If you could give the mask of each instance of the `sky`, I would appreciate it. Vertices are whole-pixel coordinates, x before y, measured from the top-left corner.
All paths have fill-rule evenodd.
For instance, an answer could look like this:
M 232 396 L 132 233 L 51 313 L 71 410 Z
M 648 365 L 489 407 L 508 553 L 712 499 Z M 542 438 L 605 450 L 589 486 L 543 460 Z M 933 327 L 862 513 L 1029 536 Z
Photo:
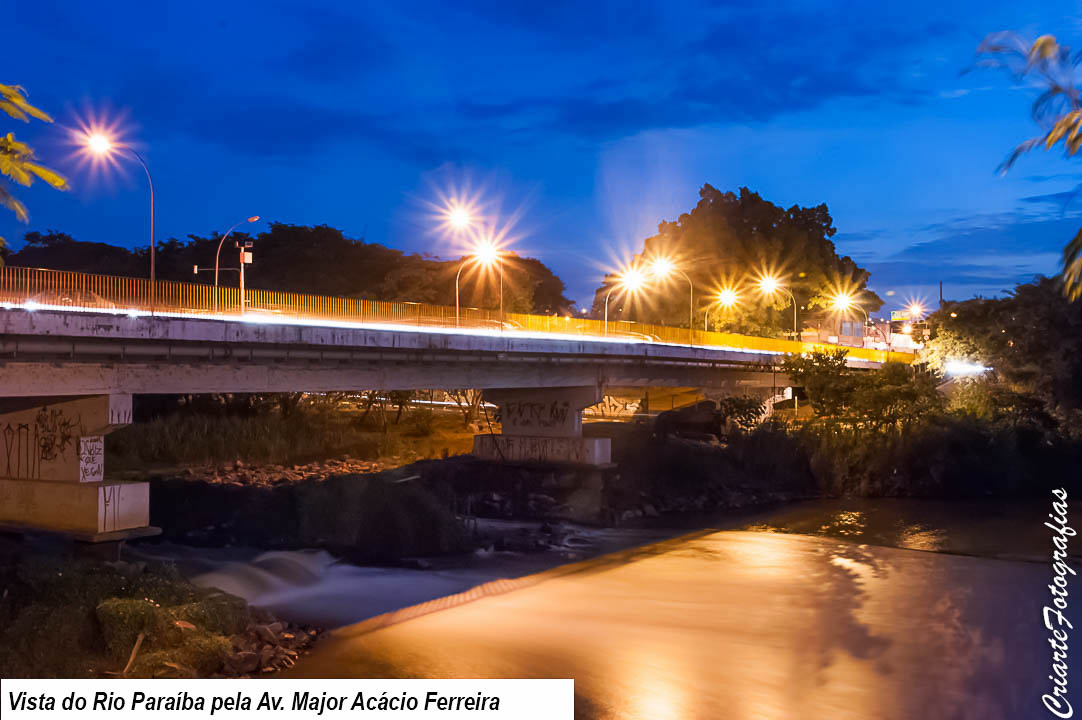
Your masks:
M 873 272 L 868 286 L 898 308 L 916 297 L 934 304 L 941 281 L 947 299 L 1000 295 L 1039 273 L 1057 273 L 1060 250 L 1082 224 L 1082 203 L 1070 194 L 1082 180 L 1082 163 L 1055 152 L 1029 154 L 1004 176 L 995 171 L 1012 147 L 1037 133 L 1028 110 L 1038 91 L 992 69 L 974 68 L 976 46 L 988 33 L 1010 29 L 1030 38 L 1051 32 L 1067 45 L 1082 46 L 1082 0 L 854 2 L 697 3 L 459 2 L 75 2 L 0 0 L 0 16 L 8 18 L 1 83 L 21 85 L 55 124 L 0 121 L 0 130 L 32 142 L 41 161 L 67 174 L 72 189 L 62 194 L 40 184 L 18 192 L 31 211 L 28 226 L 0 212 L 0 234 L 17 248 L 25 230 L 60 230 L 81 239 L 135 247 L 149 244 L 148 195 L 142 169 L 127 160 L 108 170 L 81 161 L 70 132 L 91 121 L 108 124 L 145 157 L 155 181 L 159 239 L 220 231 L 252 214 L 276 222 L 331 225 L 354 237 L 451 259 L 462 247 L 440 230 L 433 209 L 447 195 L 477 198 L 489 223 L 508 231 L 514 251 L 542 259 L 567 283 L 569 297 L 587 305 L 604 274 L 640 248 L 659 223 L 693 209 L 704 182 L 726 191 L 747 187 L 780 206 L 828 204 L 837 231 L 836 248 Z

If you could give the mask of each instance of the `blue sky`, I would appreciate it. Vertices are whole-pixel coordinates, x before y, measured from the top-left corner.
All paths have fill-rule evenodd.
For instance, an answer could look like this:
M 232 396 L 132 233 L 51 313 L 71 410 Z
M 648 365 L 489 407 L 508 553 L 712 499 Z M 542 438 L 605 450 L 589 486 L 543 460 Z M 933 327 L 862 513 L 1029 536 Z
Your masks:
M 68 173 L 74 187 L 66 194 L 39 187 L 20 192 L 33 215 L 27 227 L 0 213 L 0 235 L 16 241 L 26 229 L 58 229 L 82 238 L 132 246 L 147 244 L 146 189 L 136 165 L 107 176 L 78 166 L 63 131 L 90 114 L 118 120 L 127 140 L 140 147 L 152 169 L 159 198 L 159 238 L 222 230 L 251 213 L 279 222 L 336 225 L 348 234 L 410 250 L 454 257 L 455 246 L 434 232 L 428 204 L 441 193 L 467 186 L 482 193 L 488 211 L 514 220 L 515 249 L 546 261 L 567 283 L 570 297 L 587 303 L 607 266 L 636 248 L 659 224 L 693 208 L 703 182 L 728 191 L 745 185 L 779 205 L 827 203 L 835 220 L 838 249 L 872 270 L 871 286 L 893 304 L 918 295 L 934 301 L 940 279 L 949 298 L 999 294 L 1019 281 L 1057 270 L 1059 251 L 1082 223 L 1082 201 L 1065 205 L 1063 194 L 1082 182 L 1082 164 L 1055 153 L 1029 155 L 1004 177 L 994 171 L 1012 146 L 1036 133 L 1027 113 L 1035 92 L 990 69 L 969 73 L 977 44 L 989 32 L 1010 29 L 1031 37 L 1051 31 L 1069 45 L 1082 45 L 1082 1 L 1037 2 L 773 3 L 766 10 L 749 3 L 601 3 L 109 2 L 0 1 L 18 31 L 5 37 L 4 83 L 22 84 L 57 125 L 2 125 L 34 143 L 42 160 Z

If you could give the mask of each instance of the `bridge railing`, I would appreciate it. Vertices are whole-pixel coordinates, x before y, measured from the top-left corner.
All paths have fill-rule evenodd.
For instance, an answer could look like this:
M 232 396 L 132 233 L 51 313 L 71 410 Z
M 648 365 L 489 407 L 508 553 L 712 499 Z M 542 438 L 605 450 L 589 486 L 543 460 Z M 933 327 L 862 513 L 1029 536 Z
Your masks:
M 233 317 L 241 312 L 240 291 L 236 288 L 160 280 L 152 287 L 148 279 L 20 267 L 0 267 L 0 303 L 28 307 L 36 306 L 114 312 L 154 312 Z M 458 320 L 458 327 L 513 330 L 569 336 L 632 338 L 646 341 L 776 353 L 801 353 L 838 346 L 615 320 L 608 323 L 607 332 L 602 320 L 506 312 L 502 319 L 498 311 L 462 307 Z M 455 328 L 456 322 L 454 307 L 421 303 L 384 301 L 251 289 L 245 289 L 245 315 L 271 320 L 275 317 L 319 321 L 390 324 L 424 327 Z M 851 358 L 877 362 L 895 361 L 912 362 L 913 354 L 845 346 Z

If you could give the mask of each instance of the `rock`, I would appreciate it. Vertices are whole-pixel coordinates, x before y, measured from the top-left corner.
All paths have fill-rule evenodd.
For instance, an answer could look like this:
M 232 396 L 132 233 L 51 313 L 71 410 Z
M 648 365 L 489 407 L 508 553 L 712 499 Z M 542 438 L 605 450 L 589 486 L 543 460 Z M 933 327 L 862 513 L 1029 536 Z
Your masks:
M 642 506 L 642 514 L 647 517 L 658 517 L 660 512 L 651 504 L 647 503 Z
M 238 653 L 232 657 L 229 664 L 234 667 L 236 672 L 246 674 L 256 671 L 259 667 L 260 655 L 254 652 L 248 651 Z
M 258 665 L 265 671 L 269 668 L 273 668 L 273 664 L 275 657 L 274 647 L 267 645 L 269 646 L 264 646 L 259 656 L 259 660 Z
M 279 640 L 277 634 L 266 625 L 255 625 L 252 629 L 258 638 L 263 642 L 273 646 L 278 644 Z

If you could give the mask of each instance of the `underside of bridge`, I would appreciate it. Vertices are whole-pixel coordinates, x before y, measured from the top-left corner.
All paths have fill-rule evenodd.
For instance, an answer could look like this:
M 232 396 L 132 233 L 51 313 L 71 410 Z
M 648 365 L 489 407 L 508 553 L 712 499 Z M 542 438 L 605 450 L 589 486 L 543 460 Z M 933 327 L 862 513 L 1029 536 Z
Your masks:
M 498 406 L 502 434 L 476 436 L 474 452 L 498 460 L 574 463 L 599 468 L 611 463 L 610 440 L 582 436 L 582 412 L 615 394 L 641 393 L 649 406 L 650 388 L 675 387 L 708 395 L 747 394 L 766 397 L 788 382 L 777 370 L 776 356 L 650 344 L 590 341 L 567 338 L 548 340 L 499 335 L 477 336 L 325 328 L 237 325 L 205 320 L 109 317 L 21 312 L 0 315 L 0 431 L 5 455 L 0 459 L 0 525 L 63 531 L 93 541 L 144 532 L 149 521 L 148 484 L 108 481 L 104 475 L 104 434 L 131 421 L 132 394 L 256 393 L 475 388 L 484 390 L 486 399 Z

